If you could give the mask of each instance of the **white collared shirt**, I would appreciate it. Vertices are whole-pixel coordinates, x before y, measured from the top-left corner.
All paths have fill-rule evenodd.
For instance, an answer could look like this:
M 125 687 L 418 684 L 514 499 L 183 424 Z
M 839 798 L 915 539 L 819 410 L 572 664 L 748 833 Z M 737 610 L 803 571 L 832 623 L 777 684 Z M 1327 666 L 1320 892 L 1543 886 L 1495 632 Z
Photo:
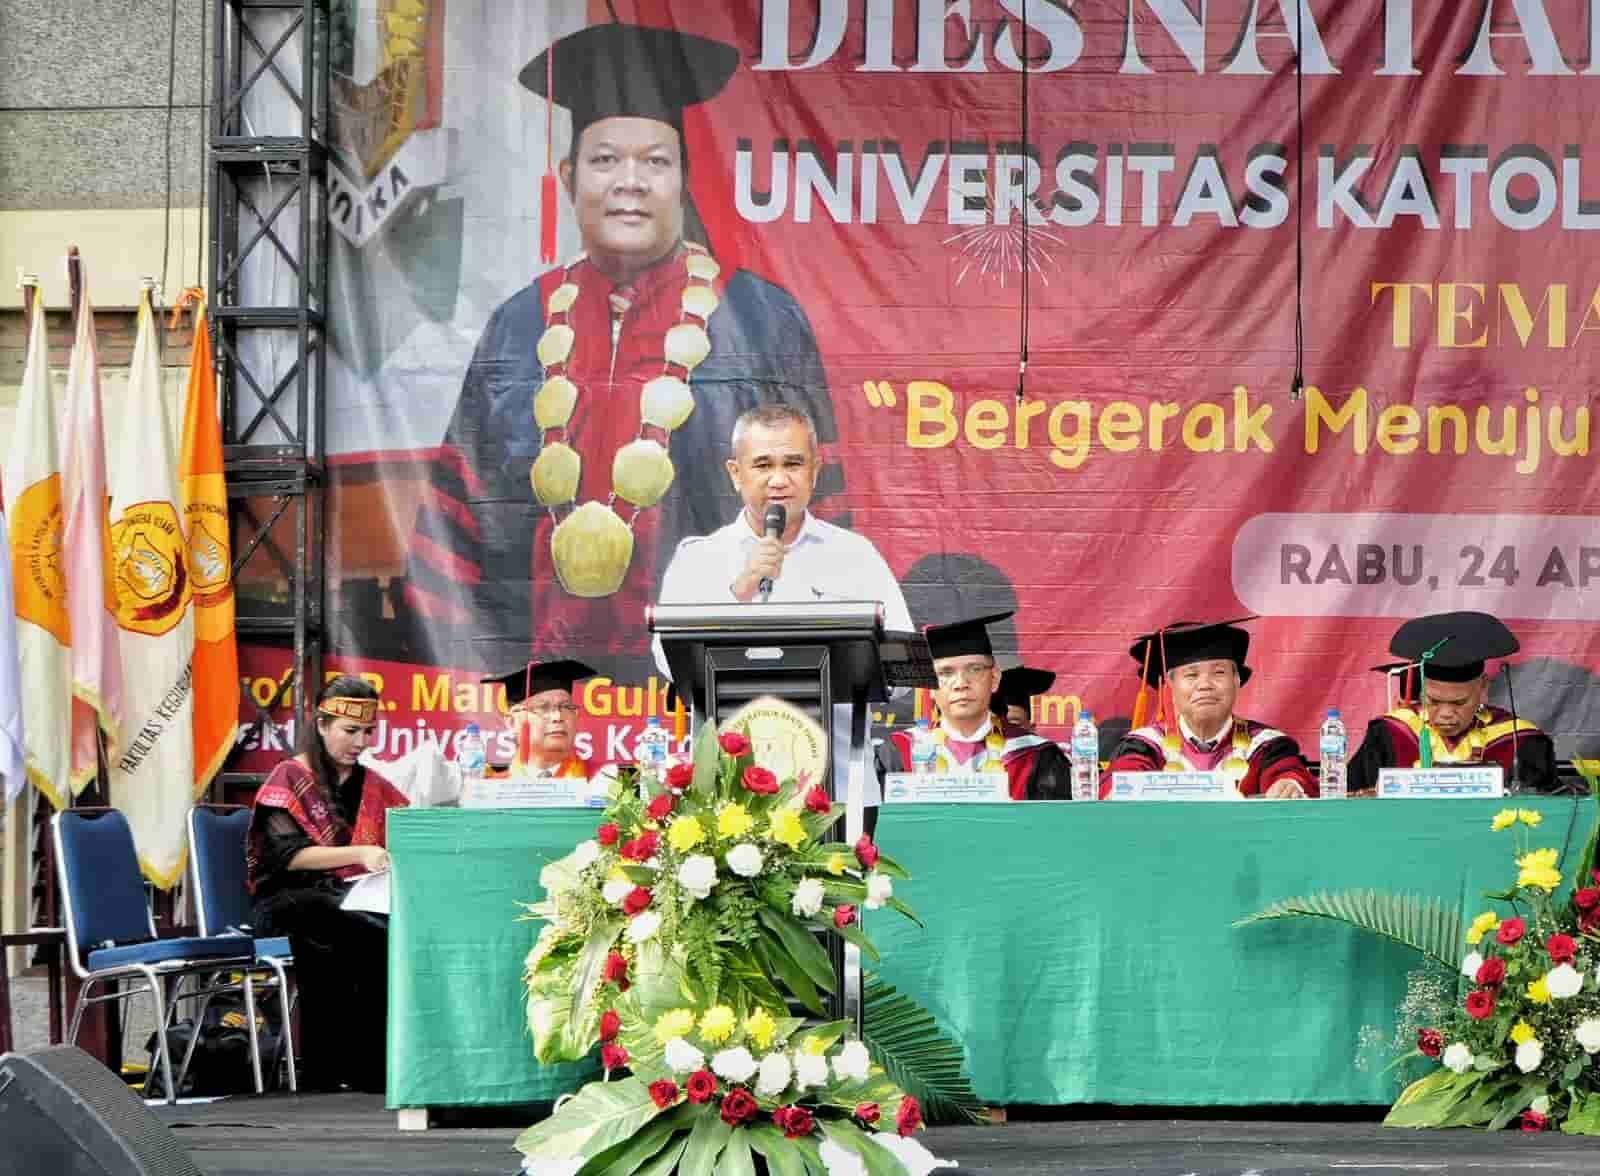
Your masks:
M 893 631 L 912 631 L 913 625 L 898 581 L 869 538 L 816 518 L 807 512 L 795 540 L 786 546 L 782 572 L 774 582 L 769 601 L 818 603 L 823 601 L 876 600 L 885 606 L 885 629 Z M 760 541 L 742 510 L 733 522 L 707 536 L 687 538 L 680 543 L 664 575 L 660 595 L 660 603 L 723 603 L 735 600 L 731 586 L 745 569 L 751 549 Z
M 816 518 L 807 511 L 795 540 L 786 546 L 782 570 L 768 599 L 773 602 L 876 601 L 883 605 L 885 630 L 907 632 L 915 629 L 899 583 L 876 547 L 864 536 Z M 751 548 L 760 540 L 742 511 L 732 523 L 706 536 L 683 539 L 663 576 L 660 603 L 728 603 L 736 600 L 731 587 L 745 568 Z M 843 797 L 849 746 L 850 706 L 838 703 L 834 709 L 832 738 L 836 794 Z M 878 780 L 869 762 L 864 803 L 870 806 L 880 803 Z M 664 676 L 671 678 L 659 637 L 651 640 L 655 661 Z

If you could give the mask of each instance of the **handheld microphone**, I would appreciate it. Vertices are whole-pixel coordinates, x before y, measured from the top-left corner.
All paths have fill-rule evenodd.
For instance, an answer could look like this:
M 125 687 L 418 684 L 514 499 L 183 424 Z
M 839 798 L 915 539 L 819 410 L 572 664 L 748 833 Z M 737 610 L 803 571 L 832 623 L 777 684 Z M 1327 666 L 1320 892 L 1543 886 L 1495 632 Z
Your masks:
M 765 537 L 781 538 L 786 528 L 787 520 L 787 510 L 780 502 L 767 505 L 763 521 Z M 773 580 L 769 577 L 763 577 L 758 584 L 758 601 L 766 602 L 773 588 Z

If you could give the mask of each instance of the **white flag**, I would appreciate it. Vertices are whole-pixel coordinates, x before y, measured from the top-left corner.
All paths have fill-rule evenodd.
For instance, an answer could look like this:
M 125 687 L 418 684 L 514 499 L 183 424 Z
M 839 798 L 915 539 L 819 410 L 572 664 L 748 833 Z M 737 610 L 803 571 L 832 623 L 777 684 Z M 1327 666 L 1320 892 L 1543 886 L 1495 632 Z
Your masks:
M 193 622 L 190 609 L 191 591 L 176 483 L 176 463 L 156 352 L 155 323 L 147 291 L 142 294 L 126 406 L 110 469 L 113 566 L 124 680 L 137 687 L 128 691 L 122 741 L 111 764 L 111 802 L 128 817 L 144 874 L 160 887 L 169 888 L 182 876 L 185 854 L 184 826 L 193 782 L 192 689 Z
M 18 653 L 18 623 L 14 610 L 11 551 L 4 515 L 0 513 L 0 547 L 4 550 L 0 563 L 0 775 L 3 779 L 4 806 L 8 808 L 22 791 L 26 779 L 24 722 L 22 710 L 22 691 Z
M 69 661 L 70 633 L 63 562 L 63 515 L 55 407 L 51 398 L 42 300 L 35 298 L 24 375 L 11 444 L 2 479 L 10 533 L 16 640 L 22 687 L 22 712 L 28 776 L 58 809 L 69 797 L 69 738 L 71 691 Z

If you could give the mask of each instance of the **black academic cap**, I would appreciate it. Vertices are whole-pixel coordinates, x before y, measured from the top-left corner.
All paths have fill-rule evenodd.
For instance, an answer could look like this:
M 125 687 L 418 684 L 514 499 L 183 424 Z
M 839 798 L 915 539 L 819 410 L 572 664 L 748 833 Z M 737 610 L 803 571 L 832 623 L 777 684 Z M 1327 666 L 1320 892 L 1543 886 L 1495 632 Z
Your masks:
M 570 693 L 575 681 L 596 676 L 597 671 L 582 662 L 567 659 L 539 663 L 531 662 L 523 667 L 500 675 L 487 677 L 483 681 L 487 684 L 501 684 L 505 685 L 507 706 L 513 706 L 535 695 L 552 690 L 565 690 Z
M 933 659 L 939 659 L 967 655 L 994 656 L 986 626 L 1014 617 L 1013 610 L 940 625 L 925 626 L 924 634 Z
M 1408 621 L 1397 630 L 1390 644 L 1390 653 L 1414 661 L 1422 661 L 1424 652 L 1434 651 L 1427 660 L 1425 676 L 1434 680 L 1450 682 L 1468 682 L 1483 676 L 1487 659 L 1505 657 L 1517 652 L 1520 646 L 1514 635 L 1498 618 L 1484 612 L 1459 611 L 1429 615 Z
M 1238 668 L 1241 685 L 1249 680 L 1252 671 L 1245 663 L 1250 638 L 1248 632 L 1238 627 L 1242 622 L 1253 620 L 1253 615 L 1227 621 L 1212 623 L 1181 622 L 1137 638 L 1129 651 L 1150 686 L 1159 686 L 1165 672 L 1196 662 L 1217 659 L 1232 659 Z
M 1004 671 L 1001 675 L 998 689 L 990 699 L 990 709 L 995 715 L 1004 716 L 1007 707 L 1014 705 L 1029 709 L 1031 698 L 1049 689 L 1056 679 L 1056 673 L 1025 666 L 1016 666 Z
M 682 109 L 716 97 L 739 67 L 739 49 L 720 41 L 671 29 L 620 23 L 591 25 L 554 43 L 525 66 L 517 78 L 525 88 L 571 110 L 573 143 L 587 126 L 600 119 L 622 116 L 651 118 L 681 129 Z

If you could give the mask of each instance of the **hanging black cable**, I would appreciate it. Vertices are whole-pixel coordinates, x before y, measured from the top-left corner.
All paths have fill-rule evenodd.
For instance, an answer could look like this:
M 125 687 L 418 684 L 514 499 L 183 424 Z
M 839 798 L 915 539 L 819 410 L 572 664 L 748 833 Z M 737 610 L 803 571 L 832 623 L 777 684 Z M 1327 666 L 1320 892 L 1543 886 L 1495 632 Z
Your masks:
M 178 7 L 178 0 L 172 0 L 170 8 L 169 35 L 169 60 L 164 139 L 165 191 L 162 265 L 155 300 L 158 305 L 164 299 L 171 243 L 171 221 L 173 188 L 172 171 L 172 125 L 175 101 L 175 85 L 177 60 L 176 47 L 176 34 Z
M 199 24 L 197 40 L 198 82 L 198 100 L 197 107 L 198 141 L 197 167 L 199 175 L 199 194 L 197 204 L 197 245 L 195 285 L 205 287 L 205 241 L 207 218 L 207 160 L 208 138 L 207 84 L 207 23 L 206 6 L 202 4 L 198 8 Z
M 1020 53 L 1021 71 L 1021 151 L 1024 185 L 1024 196 L 1020 208 L 1022 214 L 1021 241 L 1021 285 L 1020 290 L 1019 359 L 1016 399 L 1019 405 L 1024 401 L 1026 372 L 1029 355 L 1030 285 L 1030 214 L 1033 199 L 1027 192 L 1027 175 L 1026 164 L 1031 158 L 1029 110 L 1028 0 L 1023 0 L 1021 15 Z M 1010 168 L 1003 182 L 1011 184 Z
M 1290 391 L 1291 401 L 1298 402 L 1303 395 L 1304 381 L 1303 361 L 1304 357 L 1303 281 L 1304 171 L 1303 76 L 1302 64 L 1304 0 L 1296 0 L 1296 35 L 1294 48 L 1296 134 L 1295 267 L 1294 371 Z

